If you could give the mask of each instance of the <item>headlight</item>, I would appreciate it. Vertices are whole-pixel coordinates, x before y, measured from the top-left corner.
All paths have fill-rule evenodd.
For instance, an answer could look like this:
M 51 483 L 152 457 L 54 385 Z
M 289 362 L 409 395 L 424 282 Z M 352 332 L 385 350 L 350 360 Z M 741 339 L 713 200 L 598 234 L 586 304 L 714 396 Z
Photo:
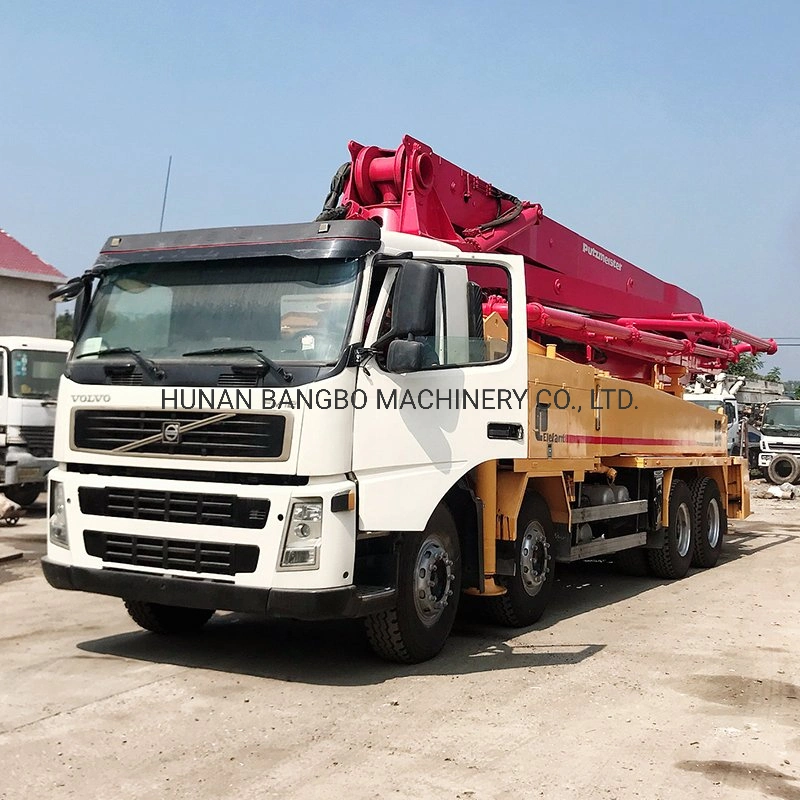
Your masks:
M 63 547 L 69 547 L 68 538 L 66 508 L 64 488 L 62 483 L 55 481 L 50 481 L 49 504 L 49 541 L 53 544 Z
M 318 554 L 322 531 L 322 498 L 313 498 L 308 500 L 297 501 L 293 504 L 286 532 L 281 559 L 281 567 L 286 568 L 312 569 L 318 567 Z
M 19 426 L 8 426 L 6 441 L 7 445 L 26 446 L 26 441 L 22 435 Z

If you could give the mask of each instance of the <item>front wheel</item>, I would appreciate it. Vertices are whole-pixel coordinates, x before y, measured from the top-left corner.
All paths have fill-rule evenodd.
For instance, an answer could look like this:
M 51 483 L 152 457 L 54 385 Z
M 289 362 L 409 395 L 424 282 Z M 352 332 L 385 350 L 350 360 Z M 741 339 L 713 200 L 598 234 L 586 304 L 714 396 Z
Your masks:
M 497 623 L 510 627 L 523 627 L 533 624 L 540 619 L 551 596 L 555 577 L 553 548 L 554 538 L 553 526 L 546 502 L 536 493 L 528 493 L 523 501 L 517 521 L 517 536 L 515 544 L 515 574 L 502 579 L 506 589 L 506 594 L 487 598 L 487 609 Z
M 429 659 L 439 653 L 451 632 L 457 609 L 461 586 L 461 556 L 458 536 L 452 516 L 445 507 L 440 506 L 435 510 L 424 531 L 404 533 L 400 544 L 397 603 L 393 609 L 371 615 L 365 619 L 366 631 L 371 646 L 376 654 L 388 660 L 404 663 L 418 663 Z
M 160 634 L 173 634 L 193 632 L 201 629 L 214 613 L 214 610 L 200 609 L 172 606 L 143 601 L 137 601 L 127 600 L 125 604 L 126 609 L 133 620 L 141 627 L 152 632 Z

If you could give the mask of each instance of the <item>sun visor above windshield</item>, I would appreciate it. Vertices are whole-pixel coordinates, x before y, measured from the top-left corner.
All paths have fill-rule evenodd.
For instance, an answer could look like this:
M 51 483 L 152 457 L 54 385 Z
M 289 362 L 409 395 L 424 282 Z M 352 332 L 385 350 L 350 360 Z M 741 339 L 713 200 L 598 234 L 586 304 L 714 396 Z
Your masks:
M 379 248 L 380 242 L 380 226 L 372 221 L 354 220 L 280 225 L 216 228 L 116 236 L 109 238 L 102 249 L 96 265 L 101 268 L 126 264 L 214 260 L 276 256 L 287 256 L 301 259 L 320 258 L 353 259 Z

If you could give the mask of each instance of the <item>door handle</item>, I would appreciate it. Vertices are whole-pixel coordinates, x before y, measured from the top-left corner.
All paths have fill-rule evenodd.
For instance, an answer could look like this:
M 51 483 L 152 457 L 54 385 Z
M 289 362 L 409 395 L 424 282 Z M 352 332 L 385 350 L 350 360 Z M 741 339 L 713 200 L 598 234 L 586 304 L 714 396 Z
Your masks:
M 516 423 L 490 422 L 487 426 L 487 437 L 490 439 L 498 439 L 520 441 L 524 438 L 523 425 Z

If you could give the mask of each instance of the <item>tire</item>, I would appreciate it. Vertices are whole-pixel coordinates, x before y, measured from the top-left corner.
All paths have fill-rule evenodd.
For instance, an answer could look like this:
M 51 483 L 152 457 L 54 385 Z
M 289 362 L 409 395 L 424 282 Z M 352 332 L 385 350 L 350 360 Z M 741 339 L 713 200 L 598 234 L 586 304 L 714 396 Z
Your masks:
M 645 577 L 650 575 L 647 551 L 640 547 L 636 547 L 617 552 L 614 556 L 614 561 L 617 568 L 623 574 L 635 577 Z
M 432 515 L 424 531 L 404 533 L 400 544 L 397 595 L 397 604 L 393 609 L 368 616 L 365 620 L 366 633 L 371 646 L 376 654 L 387 660 L 403 663 L 417 663 L 428 660 L 440 652 L 450 634 L 457 610 L 461 587 L 461 558 L 458 534 L 451 513 L 444 507 L 439 505 Z
M 213 610 L 189 608 L 165 605 L 143 601 L 130 601 L 125 601 L 126 610 L 133 620 L 141 627 L 152 632 L 163 635 L 193 632 L 200 630 L 215 612 Z
M 486 598 L 487 610 L 495 622 L 508 627 L 525 627 L 533 624 L 541 618 L 552 594 L 555 577 L 554 544 L 553 524 L 545 501 L 538 494 L 528 493 L 523 501 L 518 518 L 515 548 L 515 576 L 501 578 L 507 592 L 503 595 Z
M 707 568 L 715 566 L 720 556 L 724 537 L 727 533 L 727 515 L 722 503 L 718 486 L 712 478 L 703 477 L 694 481 L 691 486 L 694 511 L 694 520 L 695 544 L 691 564 L 696 567 Z
M 690 489 L 684 481 L 674 479 L 669 498 L 669 524 L 664 533 L 664 542 L 661 549 L 648 549 L 648 558 L 650 569 L 655 576 L 668 579 L 678 579 L 684 577 L 690 568 L 694 552 L 694 506 Z
M 800 462 L 794 456 L 787 454 L 778 454 L 772 460 L 766 468 L 765 475 L 770 482 L 777 485 L 787 482 L 793 484 L 797 481 L 800 476 Z
M 24 485 L 20 486 L 9 487 L 3 491 L 6 497 L 19 505 L 23 507 L 31 506 L 37 499 L 43 490 L 42 485 Z

